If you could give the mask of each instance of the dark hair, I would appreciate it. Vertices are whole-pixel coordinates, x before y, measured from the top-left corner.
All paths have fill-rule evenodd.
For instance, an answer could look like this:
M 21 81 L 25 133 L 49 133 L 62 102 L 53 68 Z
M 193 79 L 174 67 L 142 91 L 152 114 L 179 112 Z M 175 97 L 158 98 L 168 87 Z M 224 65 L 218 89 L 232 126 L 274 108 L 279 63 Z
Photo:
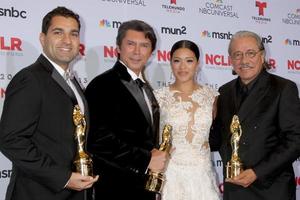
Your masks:
M 263 52 L 265 56 L 265 48 L 262 40 L 260 36 L 257 34 L 253 32 L 244 30 L 243 31 L 239 31 L 235 33 L 231 39 L 229 44 L 228 51 L 228 52 L 230 56 L 232 52 L 232 45 L 235 39 L 240 38 L 246 37 L 250 37 L 254 39 L 255 39 L 257 46 L 260 51 L 264 51 Z M 269 64 L 268 63 L 264 57 L 263 68 L 265 69 L 269 69 L 271 68 Z M 236 73 L 233 69 L 232 74 L 235 75 L 236 75 Z
M 121 46 L 122 41 L 124 38 L 128 30 L 132 30 L 140 32 L 142 32 L 145 34 L 145 38 L 149 39 L 151 41 L 151 45 L 152 51 L 153 52 L 156 47 L 156 45 L 157 39 L 154 31 L 152 27 L 148 24 L 143 21 L 139 20 L 129 20 L 131 21 L 124 22 L 121 24 L 118 30 L 118 34 L 116 40 L 116 44 L 119 46 Z
M 71 10 L 66 8 L 67 7 L 57 7 L 45 15 L 42 22 L 42 33 L 46 34 L 51 24 L 51 21 L 53 17 L 57 16 L 70 17 L 76 20 L 77 21 L 79 30 L 80 30 L 81 24 L 80 25 L 79 15 L 75 13 Z
M 200 55 L 200 54 L 198 46 L 193 42 L 189 40 L 181 40 L 179 41 L 178 41 L 172 46 L 170 54 L 171 58 L 173 57 L 174 52 L 178 49 L 182 48 L 186 48 L 190 50 L 194 53 L 197 60 L 198 62 Z

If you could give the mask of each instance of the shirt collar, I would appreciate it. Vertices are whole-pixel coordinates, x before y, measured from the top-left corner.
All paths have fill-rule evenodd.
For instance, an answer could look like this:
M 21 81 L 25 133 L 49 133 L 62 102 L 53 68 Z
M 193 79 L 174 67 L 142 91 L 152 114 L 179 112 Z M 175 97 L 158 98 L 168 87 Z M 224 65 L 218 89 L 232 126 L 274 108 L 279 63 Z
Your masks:
M 69 67 L 67 70 L 68 71 L 66 71 L 57 64 L 54 62 L 43 52 L 44 53 L 42 53 L 45 58 L 49 61 L 58 72 L 62 77 L 64 77 L 66 72 L 69 72 L 70 73 Z
M 239 88 L 243 88 L 241 87 L 246 86 L 248 90 L 248 91 L 252 90 L 252 89 L 257 81 L 259 80 L 263 73 L 264 69 L 263 69 L 255 79 L 250 82 L 246 85 L 243 83 L 242 82 L 239 76 L 238 81 Z
M 119 62 L 125 66 L 127 70 L 127 71 L 133 80 L 135 80 L 139 78 L 140 79 L 145 83 L 145 81 L 142 75 L 142 73 L 139 73 L 138 77 L 136 74 L 136 73 L 133 72 L 123 61 L 119 60 Z

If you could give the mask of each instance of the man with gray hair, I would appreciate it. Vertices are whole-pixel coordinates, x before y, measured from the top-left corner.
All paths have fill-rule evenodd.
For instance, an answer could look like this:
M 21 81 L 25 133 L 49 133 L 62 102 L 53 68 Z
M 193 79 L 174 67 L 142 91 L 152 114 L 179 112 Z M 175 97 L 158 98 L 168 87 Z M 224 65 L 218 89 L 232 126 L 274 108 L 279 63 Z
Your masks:
M 224 184 L 224 200 L 284 200 L 296 200 L 296 190 L 292 163 L 300 154 L 300 105 L 299 96 L 296 84 L 291 81 L 267 72 L 268 65 L 265 60 L 265 50 L 261 38 L 255 33 L 248 31 L 239 31 L 232 37 L 228 49 L 234 71 L 239 77 L 225 84 L 219 89 L 220 95 L 217 102 L 217 116 L 211 130 L 210 140 L 211 150 L 219 150 L 224 166 L 224 171 L 227 162 L 231 160 L 232 149 L 230 141 L 231 136 L 230 127 L 231 122 L 234 115 L 238 115 L 241 128 L 241 136 L 238 145 L 238 155 L 243 165 L 243 169 L 240 174 L 232 178 L 226 178 Z

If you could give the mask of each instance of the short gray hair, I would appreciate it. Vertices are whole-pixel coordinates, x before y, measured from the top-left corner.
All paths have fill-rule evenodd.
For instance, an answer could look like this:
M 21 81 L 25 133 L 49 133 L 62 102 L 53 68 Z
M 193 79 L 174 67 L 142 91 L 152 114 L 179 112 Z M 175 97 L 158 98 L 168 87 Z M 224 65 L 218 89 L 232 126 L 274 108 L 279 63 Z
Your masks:
M 259 50 L 264 52 L 264 56 L 265 54 L 265 48 L 262 39 L 259 35 L 255 33 L 250 31 L 243 30 L 235 33 L 232 37 L 229 44 L 228 51 L 229 55 L 231 55 L 232 51 L 232 44 L 234 40 L 238 38 L 249 37 L 254 38 L 257 44 L 257 46 Z M 264 57 L 263 69 L 270 69 L 271 67 L 268 63 Z M 233 71 L 232 73 L 235 75 L 236 73 Z
M 254 38 L 256 42 L 259 49 L 259 50 L 263 51 L 265 50 L 261 37 L 257 34 L 253 32 L 249 31 L 242 30 L 244 31 L 239 31 L 234 34 L 231 39 L 229 44 L 228 51 L 229 55 L 231 55 L 232 51 L 232 44 L 235 39 L 240 38 L 246 37 L 250 37 Z

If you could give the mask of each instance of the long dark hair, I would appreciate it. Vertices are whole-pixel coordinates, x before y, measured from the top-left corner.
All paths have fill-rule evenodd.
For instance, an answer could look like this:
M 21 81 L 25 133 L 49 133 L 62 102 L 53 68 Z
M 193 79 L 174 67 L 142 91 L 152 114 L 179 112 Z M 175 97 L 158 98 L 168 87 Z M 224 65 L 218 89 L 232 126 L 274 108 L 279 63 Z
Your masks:
M 197 60 L 198 61 L 200 56 L 200 52 L 198 46 L 193 42 L 189 40 L 181 40 L 179 41 L 178 41 L 172 46 L 170 54 L 171 58 L 173 57 L 174 52 L 178 49 L 182 48 L 186 48 L 190 50 L 194 53 Z

